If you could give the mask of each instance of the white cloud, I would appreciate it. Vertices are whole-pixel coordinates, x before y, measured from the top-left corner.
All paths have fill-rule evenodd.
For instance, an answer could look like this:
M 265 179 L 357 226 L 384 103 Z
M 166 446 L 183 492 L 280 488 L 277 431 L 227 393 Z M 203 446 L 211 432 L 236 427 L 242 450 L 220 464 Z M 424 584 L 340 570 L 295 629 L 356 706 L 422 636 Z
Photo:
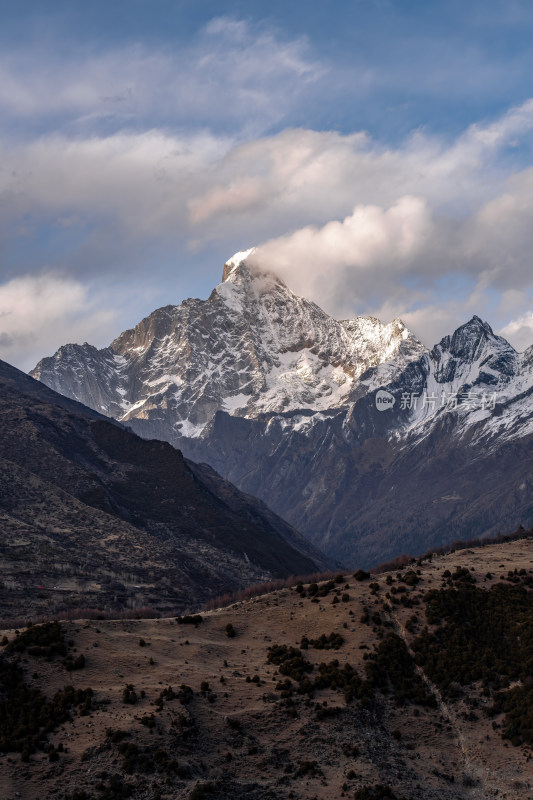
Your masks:
M 418 131 L 394 149 L 376 142 L 363 132 L 345 135 L 332 131 L 286 130 L 275 136 L 252 140 L 231 149 L 210 165 L 208 174 L 199 175 L 199 187 L 205 187 L 191 197 L 188 204 L 192 224 L 200 226 L 205 236 L 216 239 L 221 232 L 246 227 L 262 230 L 258 219 L 267 220 L 271 231 L 277 228 L 280 233 L 307 224 L 321 224 L 350 214 L 356 204 L 374 204 L 389 208 L 403 195 L 421 196 L 435 211 L 458 217 L 474 212 L 481 204 L 498 195 L 509 172 L 500 162 L 501 151 L 533 128 L 533 101 L 528 101 L 487 126 L 473 125 L 454 141 L 447 142 Z
M 114 326 L 115 312 L 102 306 L 98 299 L 92 299 L 87 288 L 75 281 L 51 273 L 38 276 L 27 276 L 14 279 L 0 286 L 0 358 L 16 365 L 23 369 L 29 369 L 35 366 L 35 351 L 53 353 L 59 346 L 68 342 L 82 342 L 87 340 L 94 344 L 106 344 Z
M 247 237 L 242 246 L 282 235 L 309 224 L 319 225 L 351 215 L 355 206 L 393 207 L 405 195 L 420 197 L 432 212 L 459 217 L 474 213 L 488 200 L 498 201 L 507 172 L 499 162 L 500 151 L 518 136 L 524 136 L 533 124 L 533 101 L 529 101 L 487 126 L 473 126 L 451 144 L 418 132 L 394 149 L 378 143 L 365 134 L 289 129 L 271 137 L 249 138 L 248 125 L 269 124 L 270 110 L 263 116 L 257 109 L 279 103 L 273 114 L 282 116 L 290 103 L 272 89 L 276 84 L 300 86 L 302 76 L 312 82 L 320 73 L 320 68 L 304 58 L 302 42 L 279 42 L 270 34 L 253 32 L 245 24 L 223 19 L 209 25 L 201 42 L 194 45 L 196 56 L 188 67 L 174 63 L 175 54 L 149 54 L 139 51 L 97 57 L 95 67 L 83 60 L 71 70 L 62 65 L 58 91 L 39 82 L 48 78 L 37 75 L 27 88 L 24 71 L 19 92 L 0 80 L 0 103 L 5 106 L 44 114 L 48 100 L 69 111 L 69 102 L 82 104 L 83 119 L 98 118 L 97 97 L 103 97 L 103 76 L 113 75 L 113 81 L 129 90 L 117 90 L 115 106 L 131 103 L 129 88 L 142 84 L 142 102 L 124 113 L 124 124 L 130 112 L 137 121 L 145 115 L 156 121 L 156 128 L 141 132 L 126 128 L 104 135 L 95 131 L 43 135 L 18 142 L 0 135 L 0 200 L 4 220 L 61 225 L 66 218 L 117 229 L 117 236 L 189 235 L 193 241 L 219 242 L 222 256 L 225 241 Z M 186 117 L 192 103 L 204 104 L 219 124 L 227 105 L 241 126 L 229 134 L 213 133 L 203 126 L 201 112 L 195 130 L 172 132 L 154 110 L 178 106 Z M 132 81 L 120 77 L 126 69 L 132 70 Z M 89 88 L 80 90 L 80 73 Z M 23 90 L 31 93 L 31 103 L 22 97 Z M 179 96 L 158 95 L 179 90 Z
M 496 147 L 504 143 L 514 143 L 514 137 L 519 136 L 533 127 L 533 99 L 529 99 L 519 106 L 511 108 L 508 112 L 494 122 L 486 126 L 475 124 L 469 128 L 463 139 L 478 142 L 487 147 Z
M 274 200 L 282 206 L 287 225 L 291 217 L 290 203 L 311 216 L 346 204 L 350 195 L 361 199 L 348 215 L 316 225 L 294 226 L 293 232 L 267 239 L 254 253 L 255 262 L 278 271 L 294 290 L 310 297 L 337 316 L 372 312 L 386 320 L 401 315 L 429 345 L 476 313 L 486 317 L 495 328 L 504 328 L 517 348 L 528 344 L 529 328 L 522 319 L 519 326 L 508 320 L 524 307 L 524 291 L 532 287 L 531 269 L 533 246 L 533 169 L 508 174 L 499 160 L 500 151 L 533 126 L 533 101 L 528 102 L 486 127 L 473 126 L 448 147 L 419 133 L 397 151 L 382 150 L 369 140 L 303 132 L 303 139 L 314 154 L 308 158 L 290 158 L 283 177 L 274 167 L 264 180 L 265 192 L 256 187 L 256 207 L 262 195 L 262 213 L 268 216 L 268 207 Z M 337 167 L 322 172 L 316 167 L 319 145 L 327 136 L 326 158 Z M 208 206 L 215 193 L 204 197 L 210 212 L 221 214 L 221 194 L 217 186 L 218 202 Z M 281 135 L 290 154 L 297 148 L 289 133 Z M 413 190 L 401 196 L 399 188 Z
M 253 258 L 257 265 L 277 271 L 291 288 L 313 300 L 337 317 L 345 317 L 360 313 L 374 314 L 385 321 L 400 316 L 426 344 L 431 345 L 475 314 L 483 316 L 521 351 L 533 343 L 533 321 L 530 314 L 520 314 L 532 291 L 533 213 L 533 193 L 528 189 L 533 172 L 514 177 L 505 184 L 503 193 L 483 205 L 475 214 L 453 219 L 437 214 L 423 197 L 404 196 L 391 206 L 359 205 L 342 221 L 331 220 L 322 226 L 307 226 L 287 235 L 269 240 L 255 250 Z
M 324 73 L 325 67 L 311 57 L 306 40 L 302 38 L 284 39 L 266 27 L 222 17 L 212 21 L 184 46 L 151 48 L 140 44 L 103 51 L 78 48 L 70 58 L 59 47 L 56 54 L 36 48 L 7 51 L 0 58 L 0 110 L 5 118 L 10 117 L 32 123 L 71 125 L 77 131 L 97 132 L 102 124 L 117 130 L 123 127 L 146 128 L 145 119 L 165 128 L 198 129 L 213 123 L 228 128 L 241 135 L 252 135 L 277 122 L 292 110 L 306 92 Z
M 522 351 L 533 345 L 533 310 L 528 312 L 509 322 L 499 331 L 500 335 L 509 340 L 518 351 Z
M 533 169 L 530 168 L 510 177 L 503 185 L 501 193 L 484 204 L 466 223 L 462 245 L 465 263 L 470 259 L 477 263 L 483 285 L 491 285 L 501 291 L 522 289 L 531 285 L 531 274 L 533 243 Z
M 183 229 L 186 217 L 185 198 L 197 171 L 204 168 L 227 148 L 227 142 L 205 134 L 179 138 L 153 131 L 142 134 L 117 134 L 108 137 L 73 140 L 58 136 L 45 137 L 26 144 L 0 144 L 0 160 L 11 165 L 12 169 L 0 171 L 0 200 L 4 197 L 4 216 L 16 219 L 30 216 L 37 220 L 43 219 L 54 225 L 64 225 L 64 218 L 116 226 L 138 236 L 147 236 Z
M 321 295 L 321 300 L 331 306 L 340 288 L 345 299 L 347 287 L 345 283 L 347 268 L 357 274 L 358 282 L 350 281 L 349 291 L 353 291 L 352 302 L 365 302 L 364 294 L 374 287 L 377 272 L 396 276 L 396 280 L 407 273 L 415 257 L 419 254 L 431 232 L 431 219 L 426 205 L 422 199 L 404 195 L 396 204 L 385 210 L 375 205 L 359 205 L 342 222 L 332 221 L 320 228 L 309 226 L 287 236 L 270 241 L 257 249 L 252 258 L 259 266 L 272 268 L 283 277 L 296 292 L 313 296 Z

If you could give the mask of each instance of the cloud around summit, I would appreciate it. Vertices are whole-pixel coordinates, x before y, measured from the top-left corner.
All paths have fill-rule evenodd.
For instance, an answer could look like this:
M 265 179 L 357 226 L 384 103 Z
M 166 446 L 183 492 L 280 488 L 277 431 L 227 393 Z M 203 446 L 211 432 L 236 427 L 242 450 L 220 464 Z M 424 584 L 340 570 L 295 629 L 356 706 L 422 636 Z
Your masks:
M 220 279 L 222 263 L 234 252 L 254 246 L 262 266 L 277 271 L 294 291 L 306 295 L 338 317 L 372 312 L 386 322 L 399 315 L 430 345 L 476 312 L 520 348 L 532 343 L 533 283 L 530 270 L 533 232 L 533 99 L 528 99 L 521 79 L 530 51 L 519 46 L 489 53 L 490 31 L 533 30 L 533 15 L 497 15 L 492 4 L 451 4 L 457 40 L 441 38 L 448 23 L 427 3 L 415 20 L 408 10 L 357 9 L 358 26 L 340 28 L 329 13 L 319 25 L 278 10 L 243 18 L 210 14 L 174 40 L 145 19 L 153 35 L 99 37 L 58 38 L 54 30 L 16 47 L 3 39 L 0 67 L 0 357 L 25 366 L 48 354 L 56 341 L 87 340 L 101 345 L 159 305 L 178 303 L 188 295 L 205 296 Z M 479 36 L 478 50 L 458 45 L 467 36 Z M 413 54 L 414 64 L 400 61 L 406 48 Z M 475 21 L 482 11 L 485 29 Z

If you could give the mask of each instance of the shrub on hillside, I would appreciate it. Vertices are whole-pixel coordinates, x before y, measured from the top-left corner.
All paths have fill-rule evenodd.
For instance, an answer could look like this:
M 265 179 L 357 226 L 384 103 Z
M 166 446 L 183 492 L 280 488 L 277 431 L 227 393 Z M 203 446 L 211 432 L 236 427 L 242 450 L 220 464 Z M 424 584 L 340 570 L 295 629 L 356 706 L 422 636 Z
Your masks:
M 9 653 L 15 652 L 20 653 L 27 651 L 29 655 L 50 658 L 56 655 L 67 656 L 67 648 L 64 638 L 63 632 L 59 623 L 55 621 L 44 623 L 41 625 L 31 625 L 25 630 L 20 633 L 10 642 L 5 646 L 5 651 Z
M 277 665 L 280 673 L 289 677 L 296 681 L 300 681 L 304 678 L 305 674 L 313 670 L 313 666 L 303 657 L 300 649 L 284 645 L 279 645 L 275 644 L 269 648 L 267 659 L 268 663 L 272 663 Z
M 328 635 L 322 634 L 316 639 L 309 639 L 305 636 L 302 637 L 300 645 L 300 649 L 308 649 L 310 646 L 316 649 L 322 650 L 323 649 L 339 649 L 344 643 L 344 638 L 339 633 L 331 633 Z
M 180 624 L 192 624 L 196 626 L 204 621 L 203 620 L 202 616 L 198 614 L 194 615 L 190 615 L 180 616 L 176 617 L 176 621 Z

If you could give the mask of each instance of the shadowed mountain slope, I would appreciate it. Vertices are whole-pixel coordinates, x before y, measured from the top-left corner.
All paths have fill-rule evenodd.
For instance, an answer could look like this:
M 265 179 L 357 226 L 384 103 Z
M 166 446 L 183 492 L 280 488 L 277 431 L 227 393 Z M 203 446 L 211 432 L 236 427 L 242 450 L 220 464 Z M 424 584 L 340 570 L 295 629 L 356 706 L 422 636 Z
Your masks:
M 185 607 L 218 593 L 270 578 L 310 572 L 329 564 L 306 540 L 258 501 L 237 491 L 210 469 L 190 462 L 166 442 L 143 440 L 120 425 L 52 391 L 7 364 L 0 362 L 0 513 L 4 612 L 19 613 L 17 606 L 24 600 L 24 613 L 58 609 L 66 605 L 128 606 L 151 605 L 157 609 Z

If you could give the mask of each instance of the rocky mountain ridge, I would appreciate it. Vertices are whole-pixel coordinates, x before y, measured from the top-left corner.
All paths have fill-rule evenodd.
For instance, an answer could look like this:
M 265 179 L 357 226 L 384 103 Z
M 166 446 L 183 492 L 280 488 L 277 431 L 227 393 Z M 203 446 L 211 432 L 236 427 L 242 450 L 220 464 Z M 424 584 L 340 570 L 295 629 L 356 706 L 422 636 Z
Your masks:
M 206 301 L 194 300 L 157 310 L 134 329 L 121 335 L 109 348 L 98 351 L 88 345 L 68 345 L 40 363 L 32 374 L 53 388 L 124 421 L 143 436 L 162 438 L 177 444 L 189 457 L 208 463 L 243 490 L 259 497 L 330 555 L 347 563 L 371 563 L 395 556 L 400 551 L 420 552 L 428 546 L 533 522 L 533 507 L 528 452 L 532 432 L 533 347 L 520 354 L 476 315 L 429 351 L 396 319 L 387 326 L 369 316 L 337 322 L 312 303 L 293 294 L 274 274 L 259 272 L 247 261 L 250 252 L 238 253 L 224 266 L 224 279 Z

